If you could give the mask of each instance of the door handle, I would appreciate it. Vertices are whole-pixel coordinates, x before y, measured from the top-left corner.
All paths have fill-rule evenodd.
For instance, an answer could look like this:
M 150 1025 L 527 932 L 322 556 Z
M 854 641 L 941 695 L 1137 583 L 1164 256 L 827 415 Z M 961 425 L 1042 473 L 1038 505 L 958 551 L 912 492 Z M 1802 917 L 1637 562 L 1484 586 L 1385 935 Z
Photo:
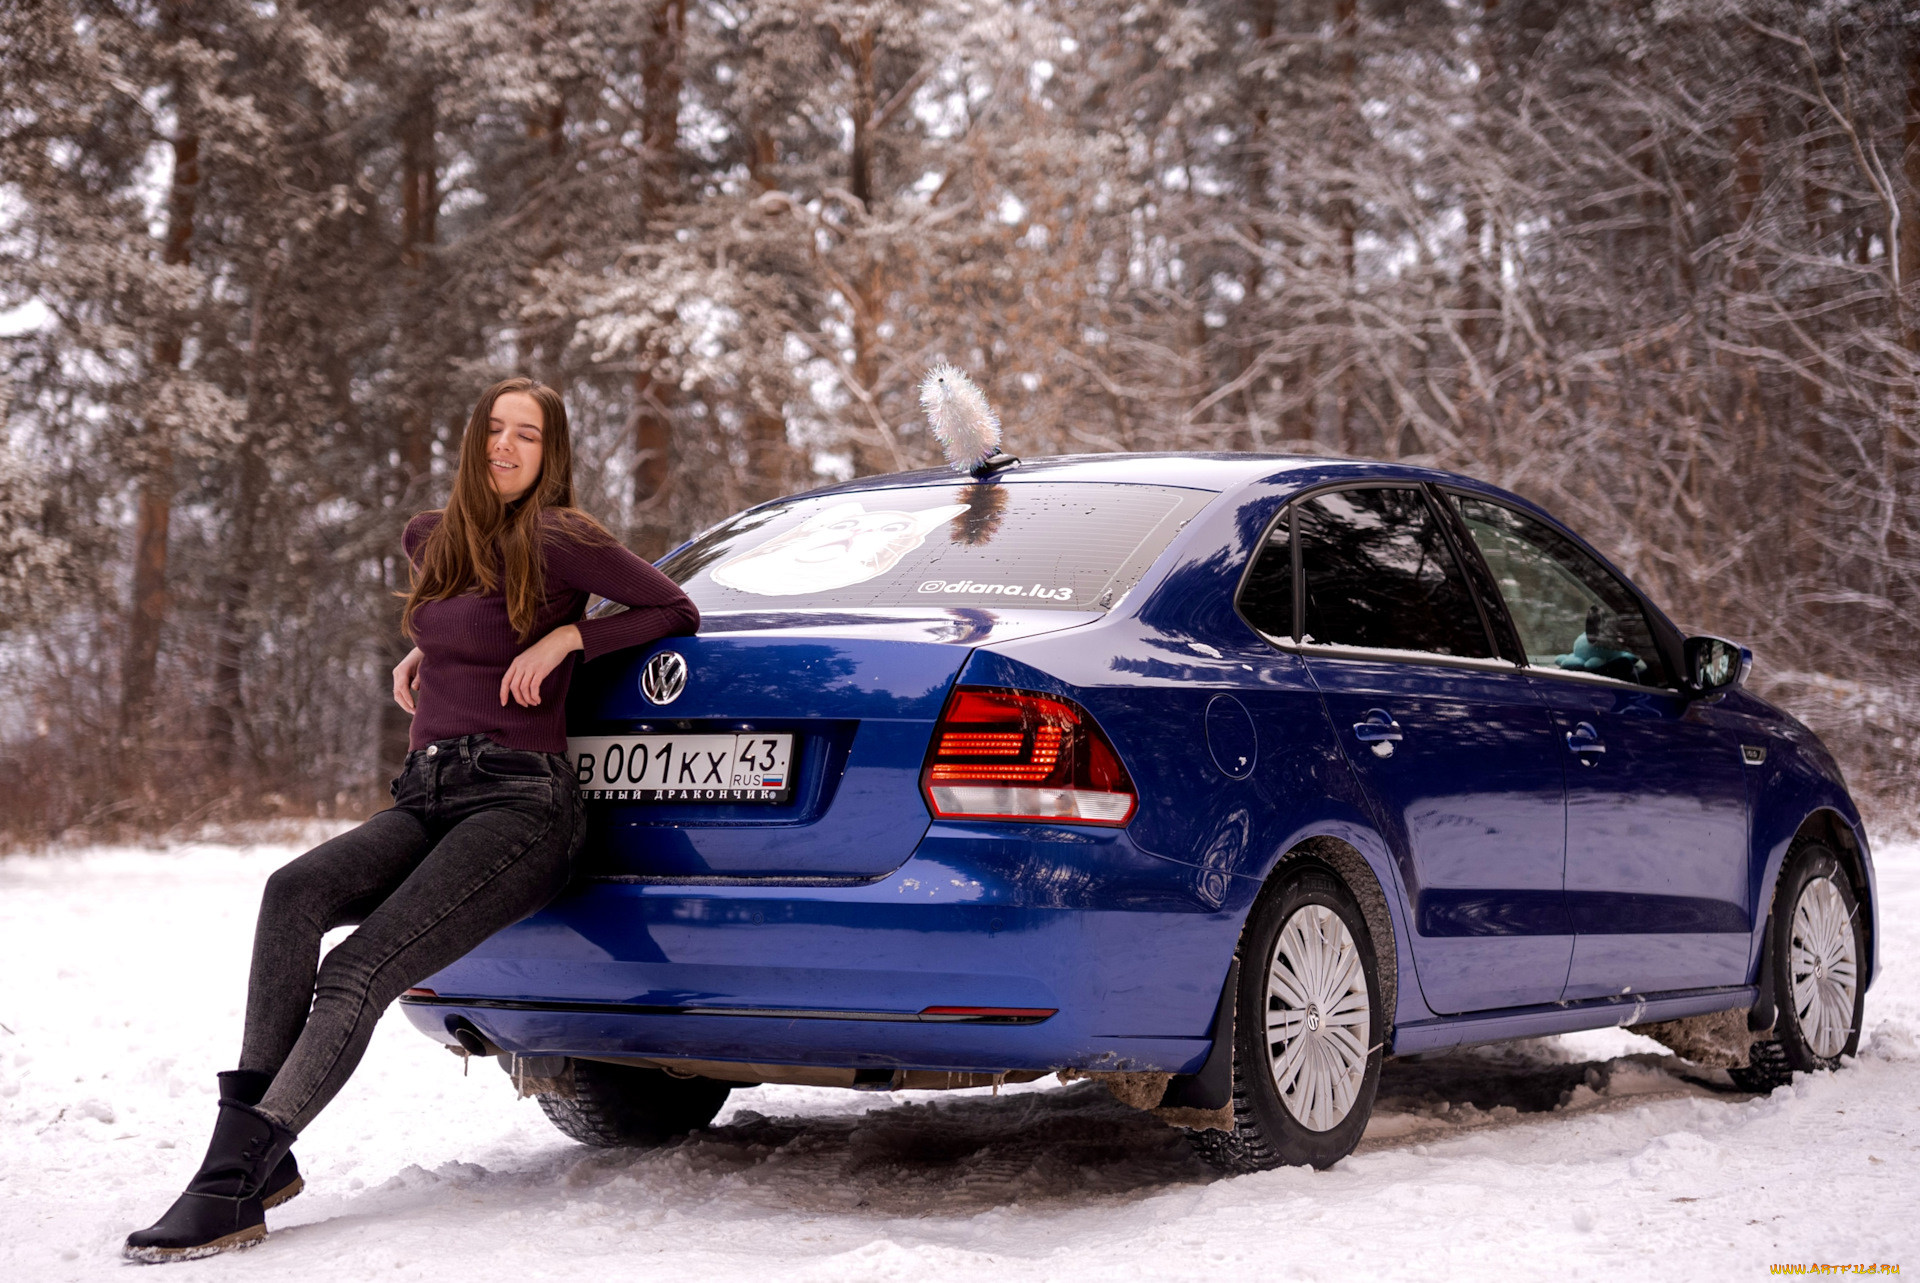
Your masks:
M 1581 722 L 1564 737 L 1568 747 L 1586 766 L 1596 765 L 1596 756 L 1604 754 L 1606 750 L 1597 730 L 1591 723 Z
M 1393 744 L 1403 739 L 1401 727 L 1386 710 L 1374 709 L 1368 711 L 1366 720 L 1354 724 L 1353 731 L 1358 740 L 1371 746 L 1372 752 L 1379 757 L 1389 757 L 1394 753 Z

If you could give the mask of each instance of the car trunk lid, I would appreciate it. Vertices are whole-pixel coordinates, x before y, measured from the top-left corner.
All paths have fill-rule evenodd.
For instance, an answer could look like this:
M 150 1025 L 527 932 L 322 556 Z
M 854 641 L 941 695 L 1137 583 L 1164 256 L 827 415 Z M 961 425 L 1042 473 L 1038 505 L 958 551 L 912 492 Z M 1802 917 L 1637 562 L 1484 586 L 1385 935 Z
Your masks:
M 568 708 L 576 766 L 593 771 L 582 754 L 624 736 L 647 736 L 656 747 L 677 736 L 683 744 L 725 745 L 728 736 L 793 737 L 778 801 L 734 801 L 725 790 L 638 790 L 591 799 L 585 874 L 624 879 L 835 881 L 881 877 L 906 861 L 931 822 L 918 788 L 918 774 L 945 698 L 968 653 L 981 644 L 1078 626 L 1100 616 L 1094 613 L 940 608 L 826 612 L 726 612 L 706 616 L 701 633 L 602 658 L 578 670 Z M 656 704 L 641 690 L 649 660 L 670 651 L 685 660 L 685 686 L 668 704 Z

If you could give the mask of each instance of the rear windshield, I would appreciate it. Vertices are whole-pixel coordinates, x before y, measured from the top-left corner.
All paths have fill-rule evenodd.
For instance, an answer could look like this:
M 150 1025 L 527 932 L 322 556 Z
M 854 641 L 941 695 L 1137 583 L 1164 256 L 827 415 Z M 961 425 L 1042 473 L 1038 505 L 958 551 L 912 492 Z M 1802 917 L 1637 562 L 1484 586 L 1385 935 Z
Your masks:
M 1080 611 L 1104 609 L 1129 590 L 1184 524 L 1214 496 L 1208 492 L 1148 485 L 1038 483 L 938 485 L 832 494 L 799 499 L 742 514 L 703 534 L 659 565 L 706 612 L 766 608 L 773 604 L 802 609 L 894 608 L 912 605 L 993 605 Z

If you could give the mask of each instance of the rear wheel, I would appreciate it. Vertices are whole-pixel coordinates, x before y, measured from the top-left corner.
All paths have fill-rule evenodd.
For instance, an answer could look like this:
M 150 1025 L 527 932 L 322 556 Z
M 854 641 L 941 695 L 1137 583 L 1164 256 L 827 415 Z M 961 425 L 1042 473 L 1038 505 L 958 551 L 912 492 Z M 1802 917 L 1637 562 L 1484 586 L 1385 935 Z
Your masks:
M 1350 890 L 1332 872 L 1312 865 L 1293 874 L 1265 895 L 1255 910 L 1243 940 L 1241 977 L 1235 1008 L 1233 1130 L 1192 1132 L 1193 1143 L 1202 1156 L 1223 1171 L 1248 1172 L 1292 1164 L 1328 1168 L 1358 1145 L 1371 1112 L 1383 1055 L 1377 962 L 1364 918 Z
M 1865 955 L 1864 931 L 1851 878 L 1830 849 L 1810 841 L 1799 847 L 1788 860 L 1774 900 L 1770 960 L 1776 1015 L 1772 1037 L 1752 1044 L 1749 1065 L 1728 1071 L 1736 1084 L 1747 1090 L 1766 1091 L 1790 1081 L 1794 1072 L 1836 1068 L 1841 1058 L 1857 1051 L 1864 1006 L 1863 962 Z
M 537 1098 L 545 1115 L 562 1133 L 583 1144 L 607 1148 L 655 1145 L 709 1124 L 725 1102 L 731 1089 L 729 1084 L 705 1078 L 680 1078 L 655 1069 L 576 1059 L 572 1061 L 573 1097 L 539 1094 Z

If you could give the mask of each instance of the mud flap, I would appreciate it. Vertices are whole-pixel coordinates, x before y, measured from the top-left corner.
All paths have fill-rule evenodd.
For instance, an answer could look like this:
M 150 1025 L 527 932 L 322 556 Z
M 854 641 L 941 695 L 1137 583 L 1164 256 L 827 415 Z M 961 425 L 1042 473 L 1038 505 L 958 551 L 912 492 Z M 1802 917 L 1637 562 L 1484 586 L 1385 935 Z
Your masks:
M 1748 1012 L 1748 1031 L 1763 1039 L 1772 1033 L 1777 1019 L 1773 958 L 1773 917 L 1769 915 L 1765 924 L 1758 967 L 1758 991 L 1755 1003 Z
M 1214 1112 L 1230 1108 L 1233 1100 L 1233 1057 L 1234 1011 L 1237 998 L 1240 963 L 1237 956 L 1230 966 L 1217 1007 L 1212 1029 L 1212 1047 L 1207 1059 L 1196 1073 L 1172 1076 L 1158 1107 Z

